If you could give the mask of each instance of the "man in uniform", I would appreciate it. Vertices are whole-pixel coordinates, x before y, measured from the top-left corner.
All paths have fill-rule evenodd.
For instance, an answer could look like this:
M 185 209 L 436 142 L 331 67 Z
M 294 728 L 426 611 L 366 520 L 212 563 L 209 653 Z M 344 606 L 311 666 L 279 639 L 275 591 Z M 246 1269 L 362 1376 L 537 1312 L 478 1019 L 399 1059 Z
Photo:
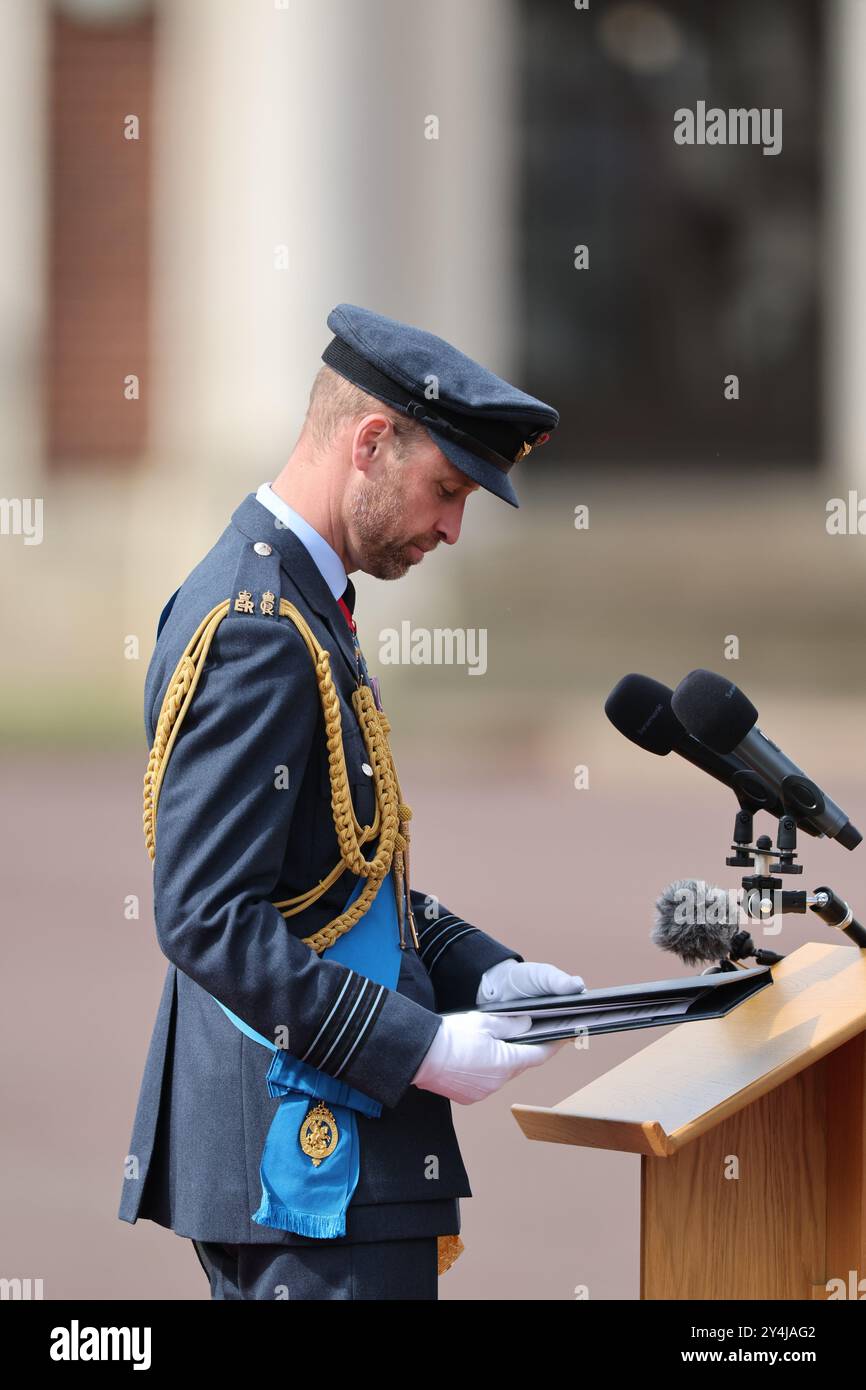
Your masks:
M 169 963 L 138 1102 L 118 1215 L 128 1223 L 146 1217 L 192 1240 L 215 1299 L 436 1299 L 438 1274 L 460 1253 L 459 1197 L 472 1195 L 452 1124 L 450 1101 L 472 1104 L 563 1045 L 512 1042 L 530 1023 L 478 1011 L 481 1003 L 583 989 L 583 980 L 500 943 L 409 883 L 409 819 L 388 743 L 389 724 L 357 639 L 351 571 L 398 579 L 441 541 L 456 543 L 467 495 L 481 487 L 517 507 L 509 470 L 557 427 L 557 411 L 502 380 L 437 336 L 353 305 L 340 304 L 327 317 L 331 332 L 298 444 L 279 476 L 242 500 L 226 529 L 164 607 L 146 680 L 145 719 L 151 754 L 145 781 L 145 835 L 154 866 L 154 916 L 159 944 Z

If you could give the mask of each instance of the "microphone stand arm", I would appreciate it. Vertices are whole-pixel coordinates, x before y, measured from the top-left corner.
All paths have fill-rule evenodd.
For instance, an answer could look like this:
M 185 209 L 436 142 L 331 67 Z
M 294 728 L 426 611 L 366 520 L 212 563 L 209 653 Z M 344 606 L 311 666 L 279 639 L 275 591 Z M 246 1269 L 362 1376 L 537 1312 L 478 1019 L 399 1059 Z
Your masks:
M 808 908 L 829 925 L 841 931 L 860 948 L 866 947 L 866 930 L 854 917 L 852 908 L 829 886 L 820 886 L 810 893 L 800 892 L 782 893 L 782 910 L 803 913 Z

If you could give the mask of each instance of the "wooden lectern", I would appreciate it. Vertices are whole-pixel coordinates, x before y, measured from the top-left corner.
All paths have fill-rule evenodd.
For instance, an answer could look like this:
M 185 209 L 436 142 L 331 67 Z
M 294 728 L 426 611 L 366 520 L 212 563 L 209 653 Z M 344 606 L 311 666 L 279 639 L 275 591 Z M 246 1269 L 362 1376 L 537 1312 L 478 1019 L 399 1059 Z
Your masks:
M 828 1299 L 828 1280 L 843 1280 L 848 1297 L 857 1297 L 857 1280 L 866 1280 L 866 952 L 846 945 L 810 942 L 773 967 L 773 983 L 722 1018 L 680 1024 L 634 1056 L 551 1108 L 514 1104 L 511 1110 L 529 1139 L 641 1154 L 641 1299 Z

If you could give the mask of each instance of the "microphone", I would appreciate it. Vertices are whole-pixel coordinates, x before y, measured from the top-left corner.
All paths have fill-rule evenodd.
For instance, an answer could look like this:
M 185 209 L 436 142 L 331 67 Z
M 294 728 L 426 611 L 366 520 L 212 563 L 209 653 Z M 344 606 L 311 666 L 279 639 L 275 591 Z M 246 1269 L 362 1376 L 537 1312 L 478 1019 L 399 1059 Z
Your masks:
M 731 755 L 742 760 L 780 794 L 784 805 L 801 825 L 801 816 L 820 833 L 838 840 L 846 849 L 852 850 L 862 841 L 862 836 L 843 811 L 757 727 L 758 711 L 743 693 L 725 677 L 709 670 L 697 669 L 684 678 L 672 696 L 672 707 L 675 715 L 689 733 L 720 755 Z
M 689 967 L 705 962 L 718 962 L 721 958 L 739 959 L 744 956 L 754 956 L 758 964 L 771 965 L 780 962 L 784 957 L 770 950 L 755 947 L 751 935 L 740 926 L 741 909 L 736 899 L 736 890 L 732 890 L 733 896 L 725 889 L 702 880 L 682 879 L 669 884 L 656 901 L 656 916 L 651 938 L 654 944 L 676 955 Z
M 609 720 L 622 735 L 645 750 L 663 757 L 673 751 L 734 791 L 742 807 L 752 812 L 765 810 L 778 817 L 785 813 L 782 803 L 761 778 L 739 758 L 718 753 L 687 731 L 672 708 L 672 689 L 646 675 L 631 673 L 620 679 L 607 698 L 604 709 Z

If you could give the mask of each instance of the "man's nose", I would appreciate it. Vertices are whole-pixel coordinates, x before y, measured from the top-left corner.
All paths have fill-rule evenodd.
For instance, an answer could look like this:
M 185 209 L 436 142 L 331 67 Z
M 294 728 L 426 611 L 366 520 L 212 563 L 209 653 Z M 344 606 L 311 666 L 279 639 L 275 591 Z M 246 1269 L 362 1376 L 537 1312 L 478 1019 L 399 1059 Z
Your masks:
M 464 509 L 466 501 L 465 495 L 459 502 L 455 501 L 445 510 L 441 513 L 437 526 L 437 531 L 441 539 L 452 546 L 458 539 L 460 534 Z

